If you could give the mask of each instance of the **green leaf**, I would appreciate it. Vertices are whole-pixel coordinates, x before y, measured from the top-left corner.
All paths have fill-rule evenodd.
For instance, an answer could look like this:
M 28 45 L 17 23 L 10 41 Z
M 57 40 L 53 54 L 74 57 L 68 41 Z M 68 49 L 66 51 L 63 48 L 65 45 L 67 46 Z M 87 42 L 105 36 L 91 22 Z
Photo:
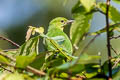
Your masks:
M 120 80 L 120 75 L 119 77 L 120 73 L 120 69 L 118 70 L 117 71 L 116 75 L 113 75 L 113 80 Z
M 92 78 L 94 79 L 90 79 L 93 80 L 107 80 L 103 78 Z
M 97 71 L 95 72 L 85 73 L 85 74 L 87 78 L 91 78 L 96 75 L 97 75 Z M 94 70 L 93 68 L 92 70 Z
M 116 78 L 119 74 L 120 76 L 120 66 L 116 67 L 118 68 L 115 68 L 112 70 L 113 78 Z M 119 76 L 119 78 L 120 78 L 120 77 Z
M 116 23 L 120 22 L 120 13 L 114 6 L 110 5 L 109 10 L 109 16 L 111 20 L 115 23 Z M 100 3 L 99 5 L 103 12 L 106 12 L 106 4 L 104 3 Z
M 64 78 L 68 78 L 69 74 L 63 72 L 63 74 L 62 72 L 59 76 L 62 78 L 63 77 Z
M 90 55 L 92 56 L 86 54 L 82 54 L 84 55 L 81 55 L 80 59 L 78 60 L 78 64 L 84 64 L 85 67 L 83 68 L 85 68 L 84 71 L 87 78 L 91 78 L 96 75 L 98 74 L 98 70 L 100 67 L 100 65 L 98 63 L 101 57 L 99 56 L 94 56 Z
M 33 53 L 33 55 L 24 56 L 20 56 L 22 55 L 16 57 L 16 67 L 23 68 L 24 68 L 31 63 L 32 63 L 36 56 L 36 53 Z
M 78 61 L 78 63 L 83 64 L 87 64 L 94 63 L 98 62 L 101 58 L 100 56 L 92 55 L 91 56 L 86 54 L 83 54 Z
M 68 0 L 64 0 L 63 5 L 65 6 L 67 4 Z
M 18 50 L 19 55 L 31 55 L 31 53 L 34 53 L 39 54 L 38 51 L 38 46 L 39 40 L 39 36 L 32 38 L 26 42 L 20 47 L 19 52 Z
M 119 76 L 120 72 L 120 66 L 119 62 L 120 58 L 119 59 L 120 55 L 116 55 L 118 56 L 112 58 L 111 60 L 112 68 L 112 74 L 114 78 L 117 77 L 118 74 Z M 104 72 L 108 77 L 109 73 L 108 64 L 109 63 L 107 59 L 102 66 L 102 72 Z M 117 62 L 119 63 L 116 63 Z
M 47 66 L 54 67 L 61 65 L 64 63 L 63 59 L 59 58 L 49 61 L 47 61 Z
M 80 0 L 80 1 L 85 8 L 87 12 L 89 12 L 95 3 L 96 0 Z
M 16 73 L 12 73 L 14 74 L 7 74 L 4 78 L 3 80 L 25 80 L 22 74 Z
M 101 67 L 98 65 L 98 61 L 96 61 L 100 59 L 100 57 L 98 56 L 89 56 L 86 54 L 84 54 L 84 56 L 83 54 L 79 60 L 76 59 L 70 62 L 65 63 L 59 66 L 54 67 L 48 70 L 48 74 L 50 75 L 54 75 L 58 73 L 62 73 L 60 74 L 65 73 L 70 73 L 68 72 L 73 73 L 70 75 L 74 76 L 78 73 L 83 73 L 81 72 L 86 71 L 86 73 L 91 74 L 91 76 L 87 75 L 90 76 L 88 77 L 94 76 L 98 73 L 98 69 Z
M 120 0 L 111 0 L 117 3 L 118 4 L 120 4 Z
M 90 26 L 90 21 L 92 17 L 92 14 L 87 14 L 86 11 L 83 6 L 80 5 L 80 2 L 79 2 L 73 7 L 72 12 L 73 17 L 75 20 L 72 24 L 70 31 L 70 37 L 72 41 L 72 45 L 73 44 L 77 45 L 79 43 L 77 42 L 81 42 L 80 41 L 89 30 Z
M 82 64 L 75 64 L 76 60 L 75 60 L 71 62 L 68 62 L 66 63 L 51 69 L 49 69 L 49 75 L 54 74 L 61 72 L 62 73 L 63 72 L 68 73 L 66 72 L 71 72 L 72 74 L 70 75 L 76 75 L 74 74 L 79 73 L 83 71 L 84 69 L 84 65 Z
M 0 55 L 0 62 L 7 63 L 8 63 L 10 62 L 6 59 L 8 58 L 3 57 L 5 56 Z
M 112 73 L 114 80 L 119 80 L 120 79 L 119 74 L 120 76 L 120 62 L 119 64 L 120 59 L 120 55 L 118 55 L 116 56 L 111 59 L 112 67 Z M 109 70 L 105 68 L 108 68 L 108 59 L 103 65 L 103 69 L 108 75 L 108 72 Z
M 43 52 L 41 53 L 40 54 L 36 56 L 35 60 L 30 64 L 30 66 L 36 68 L 36 69 L 40 69 L 43 65 L 45 62 L 45 55 L 48 53 L 46 52 L 47 53 Z

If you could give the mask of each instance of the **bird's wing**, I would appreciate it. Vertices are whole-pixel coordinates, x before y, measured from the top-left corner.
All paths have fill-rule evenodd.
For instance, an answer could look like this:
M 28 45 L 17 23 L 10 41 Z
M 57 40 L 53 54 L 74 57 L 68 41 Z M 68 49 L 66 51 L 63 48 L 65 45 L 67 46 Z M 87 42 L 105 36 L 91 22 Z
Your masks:
M 63 44 L 64 40 L 65 42 L 65 37 L 63 36 L 54 36 L 56 37 L 51 37 L 51 39 L 52 39 L 58 43 L 59 45 Z

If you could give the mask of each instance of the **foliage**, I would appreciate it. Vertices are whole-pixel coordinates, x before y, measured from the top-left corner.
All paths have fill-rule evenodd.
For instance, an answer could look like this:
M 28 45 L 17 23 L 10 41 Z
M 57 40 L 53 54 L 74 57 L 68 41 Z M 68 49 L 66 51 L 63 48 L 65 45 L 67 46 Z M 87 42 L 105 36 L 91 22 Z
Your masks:
M 78 0 L 76 4 L 73 7 L 71 11 L 74 21 L 71 25 L 70 30 L 70 38 L 73 46 L 74 52 L 72 53 L 73 55 L 68 54 L 65 50 L 66 49 L 61 49 L 60 45 L 55 42 L 56 41 L 45 34 L 44 35 L 44 31 L 43 27 L 39 27 L 39 28 L 31 26 L 30 25 L 26 35 L 26 42 L 22 45 L 17 50 L 9 51 L 0 50 L 0 80 L 85 80 L 104 80 L 108 79 L 109 75 L 108 76 L 109 71 L 108 66 L 108 60 L 103 63 L 105 64 L 101 64 L 101 56 L 99 55 L 88 55 L 85 51 L 92 42 L 90 40 L 90 44 L 89 44 L 82 50 L 80 50 L 80 48 L 79 44 L 88 36 L 100 35 L 101 34 L 106 31 L 106 27 L 98 31 L 89 33 L 89 31 L 94 13 L 99 12 L 104 15 L 106 15 L 106 5 L 107 4 L 98 2 L 97 4 L 95 0 Z M 109 17 L 111 20 L 109 31 L 112 33 L 110 36 L 111 39 L 114 38 L 114 30 L 120 31 L 120 16 L 119 18 L 120 13 L 114 6 L 110 5 L 109 8 L 110 8 L 109 13 Z M 120 63 L 119 65 L 120 58 L 120 54 L 116 56 L 112 57 L 111 62 L 112 63 L 113 79 L 118 80 L 120 79 L 119 75 L 120 73 Z M 44 52 L 39 51 L 39 46 L 40 44 L 44 44 L 45 40 L 47 40 L 51 43 L 48 45 L 54 46 L 54 50 L 48 50 L 42 51 Z M 77 57 L 73 54 L 77 52 L 78 53 L 79 51 L 79 55 Z M 119 4 L 120 2 L 119 0 L 118 0 L 112 0 Z M 43 43 L 39 43 L 40 39 L 43 39 Z M 64 41 L 62 37 L 60 36 L 58 37 L 62 39 L 62 41 Z M 66 0 L 65 4 L 66 2 L 70 0 Z M 32 34 L 34 36 L 31 38 Z M 57 53 L 56 55 L 53 53 Z

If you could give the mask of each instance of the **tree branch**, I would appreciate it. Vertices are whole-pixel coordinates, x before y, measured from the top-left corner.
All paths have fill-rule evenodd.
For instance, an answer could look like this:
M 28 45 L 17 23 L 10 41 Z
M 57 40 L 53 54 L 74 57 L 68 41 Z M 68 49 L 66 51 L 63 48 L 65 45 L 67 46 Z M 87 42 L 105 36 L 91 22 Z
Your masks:
M 7 41 L 18 48 L 21 47 L 19 45 L 11 40 L 6 38 L 2 36 L 0 36 L 0 38 Z
M 79 60 L 81 55 L 87 50 L 90 45 L 99 35 L 100 34 L 96 35 L 88 42 L 88 43 L 83 49 L 78 56 L 78 58 L 76 62 L 76 64 Z
M 9 56 L 3 52 L 1 51 L 0 50 L 0 55 L 1 55 L 9 59 L 14 62 L 16 62 L 16 61 L 13 57 Z
M 105 15 L 105 12 L 102 11 L 97 4 L 97 3 L 94 4 L 96 11 L 100 11 L 99 12 Z
M 107 0 L 106 3 L 106 24 L 107 38 L 107 47 L 108 53 L 108 57 L 109 61 L 108 59 L 109 64 L 108 62 L 109 74 L 109 79 L 113 78 L 112 77 L 112 71 L 111 58 L 112 58 L 111 55 L 111 49 L 110 45 L 111 47 L 110 42 L 110 37 L 109 26 L 110 28 L 109 23 L 109 10 L 110 0 Z
M 0 68 L 1 68 L 9 72 L 13 73 L 13 71 L 4 67 L 1 65 L 0 64 Z
M 17 51 L 19 49 L 5 49 L 1 51 L 7 52 L 10 51 Z
M 45 76 L 45 72 L 41 71 L 38 70 L 30 66 L 27 66 L 25 69 L 37 75 L 42 76 L 40 75 Z M 0 51 L 0 55 L 1 55 L 9 59 L 14 62 L 16 62 L 16 60 L 12 57 L 5 54 L 4 52 Z M 10 64 L 2 63 L 3 64 L 16 68 L 15 66 Z
M 111 39 L 116 39 L 120 38 L 120 34 L 119 36 L 113 36 L 109 38 Z
M 119 55 L 116 50 L 111 46 L 113 45 L 110 46 L 113 51 L 116 55 Z
M 104 15 L 106 14 L 103 12 L 103 11 L 98 8 L 96 8 L 96 10 Z

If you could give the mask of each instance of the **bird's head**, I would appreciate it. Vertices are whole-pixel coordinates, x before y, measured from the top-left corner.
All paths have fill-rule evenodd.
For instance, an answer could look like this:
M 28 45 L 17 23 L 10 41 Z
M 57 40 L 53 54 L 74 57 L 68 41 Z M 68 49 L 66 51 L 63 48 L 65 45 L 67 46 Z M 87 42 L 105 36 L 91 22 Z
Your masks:
M 69 20 L 63 17 L 58 17 L 54 19 L 50 22 L 50 25 L 52 25 L 62 30 L 65 28 L 63 27 L 70 23 L 74 21 L 73 20 Z

